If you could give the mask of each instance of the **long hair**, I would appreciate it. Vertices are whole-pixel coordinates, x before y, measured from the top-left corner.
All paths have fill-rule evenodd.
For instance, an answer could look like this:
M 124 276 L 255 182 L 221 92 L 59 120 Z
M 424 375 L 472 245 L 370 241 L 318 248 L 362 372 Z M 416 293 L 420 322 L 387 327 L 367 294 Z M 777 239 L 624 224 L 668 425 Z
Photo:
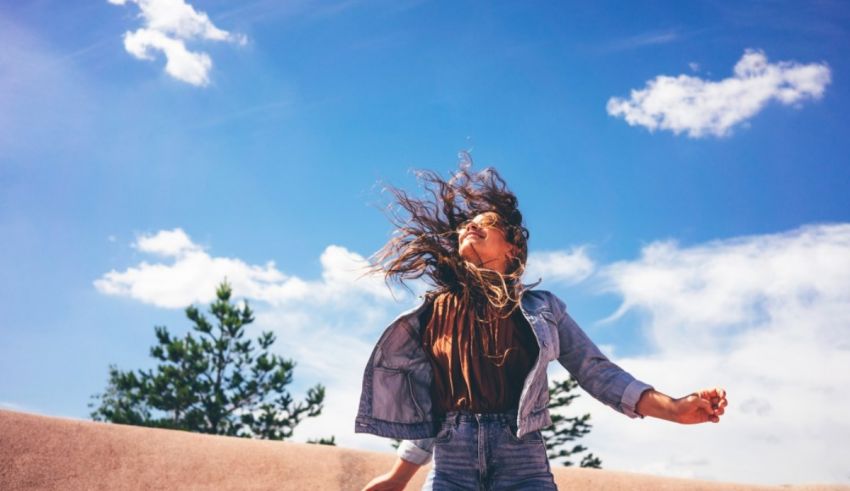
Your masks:
M 424 189 L 425 198 L 417 198 L 394 186 L 387 186 L 397 206 L 389 212 L 390 221 L 396 228 L 391 239 L 371 257 L 370 272 L 383 273 L 386 281 L 405 285 L 405 280 L 422 278 L 432 287 L 427 294 L 434 295 L 446 292 L 457 294 L 464 305 L 471 306 L 478 319 L 486 321 L 509 316 L 518 305 L 522 286 L 521 278 L 525 268 L 529 231 L 524 225 L 517 198 L 507 187 L 505 182 L 494 168 L 489 167 L 477 172 L 471 172 L 471 161 L 467 153 L 462 152 L 459 168 L 447 181 L 434 171 L 426 170 L 415 172 L 418 180 Z M 508 243 L 515 246 L 515 251 L 504 273 L 480 267 L 460 256 L 457 229 L 460 224 L 483 212 L 497 212 Z

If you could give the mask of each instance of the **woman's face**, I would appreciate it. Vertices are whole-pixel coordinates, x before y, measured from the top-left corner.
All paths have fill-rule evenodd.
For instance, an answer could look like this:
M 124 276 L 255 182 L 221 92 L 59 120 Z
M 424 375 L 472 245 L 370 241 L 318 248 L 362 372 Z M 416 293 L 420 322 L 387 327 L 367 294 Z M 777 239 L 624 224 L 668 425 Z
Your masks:
M 484 212 L 463 223 L 458 229 L 459 253 L 463 258 L 481 267 L 504 273 L 510 259 L 515 253 L 516 247 L 507 241 L 504 229 L 502 228 L 500 216 L 494 212 Z

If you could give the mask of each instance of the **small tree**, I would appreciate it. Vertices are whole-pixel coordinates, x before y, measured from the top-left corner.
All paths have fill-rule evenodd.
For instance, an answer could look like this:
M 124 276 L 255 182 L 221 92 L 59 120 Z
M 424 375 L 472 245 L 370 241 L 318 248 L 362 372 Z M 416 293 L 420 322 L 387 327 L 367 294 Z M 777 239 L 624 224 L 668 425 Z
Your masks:
M 579 394 L 572 393 L 578 385 L 574 378 L 570 377 L 564 381 L 550 383 L 549 391 L 550 399 L 549 408 L 552 421 L 552 425 L 542 429 L 541 433 L 546 443 L 547 456 L 551 460 L 556 462 L 560 459 L 564 459 L 561 465 L 568 466 L 574 465 L 569 457 L 585 452 L 587 448 L 579 444 L 574 445 L 571 449 L 565 448 L 567 443 L 578 439 L 590 432 L 591 426 L 588 422 L 590 418 L 589 413 L 582 416 L 568 417 L 559 414 L 558 409 L 567 407 Z M 601 460 L 591 453 L 583 456 L 579 466 L 589 468 L 601 468 Z M 401 440 L 392 438 L 391 446 L 397 449 L 400 444 Z
M 104 394 L 93 394 L 89 408 L 99 405 L 90 415 L 94 420 L 125 424 L 176 429 L 213 434 L 279 440 L 291 437 L 295 427 L 303 418 L 319 416 L 323 406 L 325 389 L 320 383 L 309 389 L 305 402 L 294 402 L 286 387 L 291 381 L 295 362 L 268 352 L 275 339 L 273 332 L 263 332 L 257 340 L 259 354 L 250 339 L 244 339 L 244 327 L 254 321 L 253 314 L 246 301 L 241 309 L 230 303 L 231 288 L 225 279 L 216 290 L 217 300 L 210 305 L 210 313 L 218 320 L 214 326 L 193 305 L 186 308 L 186 315 L 195 325 L 191 327 L 197 338 L 190 331 L 183 339 L 172 337 L 165 326 L 154 326 L 158 343 L 149 352 L 159 363 L 155 370 L 121 372 L 112 364 L 109 368 L 109 382 Z M 322 443 L 334 444 L 332 438 Z
M 571 375 L 570 377 L 562 381 L 551 383 L 549 389 L 550 401 L 549 406 L 552 423 L 553 424 L 541 430 L 546 444 L 547 454 L 549 459 L 556 462 L 560 459 L 564 459 L 561 463 L 565 466 L 575 465 L 569 458 L 589 450 L 581 444 L 575 444 L 570 449 L 568 443 L 577 440 L 590 432 L 590 413 L 580 416 L 566 417 L 556 410 L 569 406 L 580 395 L 573 392 L 579 385 Z M 589 468 L 601 468 L 601 459 L 588 452 L 580 461 L 579 466 Z

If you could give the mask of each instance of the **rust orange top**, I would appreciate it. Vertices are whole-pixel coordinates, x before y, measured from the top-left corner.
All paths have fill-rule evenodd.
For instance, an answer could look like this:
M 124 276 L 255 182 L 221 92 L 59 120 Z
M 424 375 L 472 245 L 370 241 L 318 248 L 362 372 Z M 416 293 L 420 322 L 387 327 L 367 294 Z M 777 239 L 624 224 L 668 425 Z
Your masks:
M 448 411 L 464 410 L 478 413 L 493 412 L 503 412 L 517 408 L 524 381 L 538 355 L 539 349 L 534 334 L 520 310 L 516 309 L 510 317 L 496 321 L 490 325 L 475 321 L 471 311 L 464 309 L 456 295 L 444 292 L 435 298 L 425 327 L 422 332 L 423 347 L 429 355 L 434 375 L 432 390 L 435 413 L 444 414 Z

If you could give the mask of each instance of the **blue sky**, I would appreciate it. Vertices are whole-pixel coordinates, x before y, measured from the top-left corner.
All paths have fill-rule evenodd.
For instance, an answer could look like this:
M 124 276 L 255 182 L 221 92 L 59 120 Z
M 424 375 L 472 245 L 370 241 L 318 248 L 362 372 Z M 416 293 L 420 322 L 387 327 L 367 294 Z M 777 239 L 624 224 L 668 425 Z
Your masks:
M 850 482 L 850 475 L 827 449 L 847 448 L 850 426 L 823 406 L 850 409 L 849 397 L 831 392 L 850 381 L 845 372 L 850 342 L 850 233 L 849 90 L 850 8 L 840 2 L 401 2 L 141 1 L 6 2 L 0 8 L 0 296 L 0 371 L 0 403 L 9 408 L 86 419 L 88 397 L 105 386 L 108 363 L 127 369 L 149 366 L 154 324 L 182 333 L 189 327 L 181 307 L 210 301 L 219 271 L 237 279 L 235 295 L 248 299 L 259 313 L 256 327 L 277 331 L 279 353 L 296 358 L 296 393 L 321 380 L 334 398 L 323 417 L 295 434 L 301 442 L 331 427 L 341 445 L 391 451 L 387 441 L 351 432 L 361 369 L 384 325 L 415 299 L 403 296 L 395 303 L 373 282 L 352 280 L 350 270 L 389 238 L 380 181 L 415 189 L 412 168 L 452 171 L 459 150 L 470 150 L 477 167 L 495 166 L 517 194 L 531 232 L 531 263 L 589 334 L 629 371 L 675 397 L 711 384 L 728 386 L 731 404 L 725 427 L 684 428 L 658 422 L 632 422 L 584 396 L 597 424 L 588 442 L 610 468 L 748 482 Z M 695 434 L 706 441 L 704 450 L 678 447 Z M 812 427 L 799 422 L 800 413 L 820 421 Z M 190 20 L 175 29 L 167 19 Z M 635 446 L 654 448 L 635 457 Z M 327 349 L 328 337 L 343 340 Z M 553 364 L 552 377 L 566 373 Z

